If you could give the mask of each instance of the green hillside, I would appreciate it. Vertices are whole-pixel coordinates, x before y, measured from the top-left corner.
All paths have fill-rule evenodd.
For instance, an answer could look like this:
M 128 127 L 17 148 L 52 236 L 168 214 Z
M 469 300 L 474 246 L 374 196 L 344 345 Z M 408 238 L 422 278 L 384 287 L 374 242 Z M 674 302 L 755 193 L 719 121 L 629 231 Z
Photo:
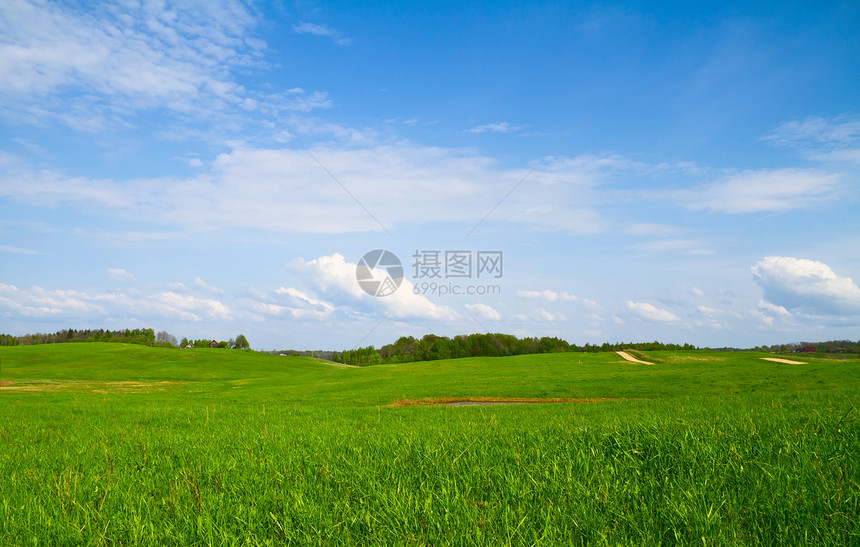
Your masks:
M 304 545 L 381 544 L 387 545 L 506 544 L 849 544 L 860 541 L 860 430 L 856 420 L 860 403 L 860 362 L 808 359 L 801 366 L 762 361 L 766 354 L 689 351 L 646 352 L 656 365 L 629 364 L 613 353 L 528 355 L 504 358 L 473 358 L 354 368 L 306 358 L 217 349 L 176 350 L 117 344 L 64 344 L 0 348 L 0 477 L 0 544 Z M 598 399 L 587 403 L 481 406 L 389 406 L 403 400 L 485 399 Z

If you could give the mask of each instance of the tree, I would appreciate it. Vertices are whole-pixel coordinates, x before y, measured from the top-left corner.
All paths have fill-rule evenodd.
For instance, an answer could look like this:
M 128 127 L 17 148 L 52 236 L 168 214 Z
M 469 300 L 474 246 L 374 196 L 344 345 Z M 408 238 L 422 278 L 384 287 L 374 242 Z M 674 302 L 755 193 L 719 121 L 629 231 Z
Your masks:
M 248 341 L 244 334 L 239 334 L 235 341 L 235 349 L 251 349 Z
M 189 343 L 188 339 L 185 337 L 184 336 L 180 344 L 180 347 L 183 348 L 187 347 Z
M 156 342 L 167 343 L 173 346 L 177 346 L 178 344 L 176 337 L 169 333 L 165 331 L 159 331 L 156 336 Z

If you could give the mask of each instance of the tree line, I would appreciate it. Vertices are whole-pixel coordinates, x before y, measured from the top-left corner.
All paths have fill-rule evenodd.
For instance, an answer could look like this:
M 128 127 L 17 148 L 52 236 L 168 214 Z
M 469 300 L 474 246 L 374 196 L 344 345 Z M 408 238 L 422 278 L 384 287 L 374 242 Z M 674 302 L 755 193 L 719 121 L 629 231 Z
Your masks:
M 815 342 L 802 342 L 786 344 L 756 346 L 753 350 L 774 353 L 788 353 L 811 352 L 827 354 L 838 354 L 853 353 L 860 354 L 860 341 L 840 340 L 831 340 L 833 341 Z
M 89 342 L 105 342 L 128 343 L 152 346 L 169 346 L 168 341 L 163 339 L 161 332 L 157 334 L 152 328 L 142 328 L 118 330 L 94 329 L 70 329 L 61 329 L 54 333 L 37 333 L 20 336 L 14 336 L 6 334 L 0 334 L 0 346 L 34 345 L 60 343 Z
M 419 339 L 409 336 L 400 338 L 392 344 L 388 344 L 377 349 L 373 346 L 335 352 L 332 356 L 332 361 L 354 366 L 363 366 L 468 357 L 495 357 L 545 353 L 617 351 L 624 349 L 634 349 L 642 351 L 667 350 L 688 350 L 697 348 L 689 344 L 666 344 L 658 342 L 636 343 L 621 343 L 577 346 L 557 337 L 528 337 L 520 339 L 513 335 L 497 333 L 460 335 L 451 338 L 429 334 Z
M 210 347 L 211 339 L 190 341 L 185 337 L 180 344 L 175 336 L 165 331 L 156 332 L 150 328 L 142 328 L 118 330 L 94 329 L 70 329 L 61 329 L 55 333 L 39 333 L 16 336 L 5 334 L 0 334 L 0 346 L 36 345 L 40 344 L 94 342 L 125 343 L 144 345 L 154 347 L 193 347 L 197 348 Z M 250 345 L 245 335 L 240 334 L 234 339 L 218 343 L 219 347 L 239 349 L 250 349 Z

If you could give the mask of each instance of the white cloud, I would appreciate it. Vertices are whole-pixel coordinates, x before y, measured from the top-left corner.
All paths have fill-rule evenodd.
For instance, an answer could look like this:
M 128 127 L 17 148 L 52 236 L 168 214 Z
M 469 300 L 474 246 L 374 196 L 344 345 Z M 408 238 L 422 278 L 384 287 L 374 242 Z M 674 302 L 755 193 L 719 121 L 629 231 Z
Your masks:
M 675 322 L 680 321 L 680 318 L 667 310 L 661 309 L 654 306 L 652 304 L 629 301 L 626 301 L 626 307 L 641 318 L 646 320 L 660 322 Z
M 518 321 L 527 322 L 533 322 L 537 321 L 550 322 L 557 322 L 566 321 L 567 319 L 565 315 L 560 313 L 553 314 L 545 309 L 539 308 L 533 312 L 526 314 L 516 314 L 512 317 Z
M 488 211 L 529 172 L 523 169 L 500 169 L 494 160 L 462 151 L 401 143 L 344 149 L 319 146 L 311 152 L 337 178 L 337 182 L 303 150 L 247 148 L 237 143 L 232 151 L 220 155 L 190 178 L 157 178 L 129 180 L 90 179 L 30 168 L 12 155 L 0 153 L 0 196 L 38 207 L 68 207 L 92 214 L 104 213 L 132 221 L 158 223 L 189 231 L 224 230 L 235 228 L 255 228 L 273 232 L 334 233 L 382 230 L 375 217 L 389 230 L 399 225 L 429 222 L 475 222 L 479 211 Z M 543 230 L 560 230 L 575 233 L 595 233 L 603 230 L 603 221 L 591 204 L 596 205 L 598 177 L 592 170 L 596 159 L 581 162 L 569 161 L 549 162 L 529 177 L 529 190 L 516 192 L 499 207 L 487 222 L 508 222 Z M 173 199 L 178 195 L 195 199 Z
M 424 296 L 415 293 L 413 284 L 404 278 L 398 290 L 392 294 L 384 297 L 375 297 L 364 292 L 358 284 L 356 277 L 356 264 L 346 261 L 344 257 L 337 252 L 332 255 L 320 257 L 306 262 L 300 258 L 291 263 L 292 268 L 304 274 L 308 282 L 313 284 L 326 293 L 347 295 L 344 305 L 368 305 L 381 308 L 387 313 L 396 318 L 420 318 L 436 320 L 450 320 L 459 318 L 459 314 L 447 306 L 437 305 Z
M 563 314 L 559 313 L 554 314 L 542 308 L 537 311 L 537 313 L 544 321 L 551 322 L 562 321 L 566 321 L 566 317 Z
M 495 321 L 501 321 L 501 316 L 499 312 L 487 304 L 478 303 L 476 304 L 466 304 L 465 308 L 471 312 L 479 316 L 484 319 Z
M 163 108 L 182 113 L 222 109 L 242 103 L 245 90 L 230 79 L 229 71 L 258 64 L 264 43 L 246 37 L 258 21 L 240 1 L 180 3 L 168 6 L 155 2 L 93 5 L 84 10 L 63 3 L 11 0 L 0 4 L 0 98 L 5 105 L 0 112 L 14 112 L 34 120 L 51 118 L 81 130 L 96 131 L 138 109 Z
M 106 312 L 103 301 L 110 299 L 110 295 L 89 295 L 83 292 L 67 290 L 47 290 L 38 286 L 33 286 L 30 290 L 19 289 L 15 286 L 0 283 L 0 309 L 10 310 L 17 315 L 29 317 L 51 317 L 69 314 L 85 316 L 100 315 Z
M 285 294 L 303 301 L 315 306 L 320 306 L 329 311 L 334 309 L 332 305 L 326 302 L 312 298 L 303 292 L 291 287 L 286 289 L 282 287 L 276 290 L 276 294 Z
M 0 245 L 0 252 L 15 254 L 32 255 L 38 255 L 43 254 L 41 252 L 25 248 L 18 247 L 6 245 Z
M 507 122 L 498 122 L 489 124 L 482 125 L 469 129 L 469 132 L 474 133 L 496 132 L 501 133 L 507 133 L 519 131 L 519 127 L 513 126 Z
M 761 212 L 780 212 L 809 207 L 827 199 L 833 199 L 840 183 L 840 175 L 823 173 L 817 171 L 796 169 L 777 169 L 770 170 L 746 171 L 729 176 L 720 181 L 696 190 L 674 193 L 683 204 L 695 210 L 705 209 L 715 212 L 734 214 Z
M 337 32 L 322 25 L 320 25 L 304 22 L 297 25 L 293 25 L 293 29 L 296 33 L 303 34 L 311 34 L 323 36 L 333 36 Z
M 324 25 L 315 24 L 306 22 L 302 22 L 297 25 L 293 25 L 293 30 L 299 34 L 309 34 L 328 37 L 332 39 L 337 45 L 349 45 L 353 41 L 349 38 L 345 38 L 341 37 L 339 32 Z
M 20 289 L 15 286 L 0 283 L 0 310 L 6 310 L 20 316 L 44 318 L 53 318 L 69 321 L 88 319 L 97 319 L 102 320 L 107 317 L 132 319 L 139 315 L 146 315 L 195 322 L 205 320 L 231 320 L 230 310 L 223 303 L 213 300 L 184 296 L 171 292 L 164 292 L 151 295 L 136 295 L 119 292 L 87 292 L 71 290 L 51 290 L 36 286 L 29 289 Z
M 196 322 L 203 320 L 231 320 L 230 309 L 219 301 L 180 295 L 172 292 L 165 292 L 153 295 L 140 302 L 140 306 L 149 312 L 165 317 L 177 317 L 183 320 Z
M 782 306 L 775 305 L 769 302 L 763 300 L 759 300 L 758 306 L 760 309 L 775 315 L 778 315 L 786 317 L 790 317 L 791 313 Z
M 825 144 L 850 145 L 860 140 L 860 120 L 853 116 L 843 116 L 832 119 L 827 119 L 819 117 L 808 117 L 802 121 L 794 120 L 781 125 L 772 133 L 763 138 L 766 142 L 782 146 L 803 146 L 811 144 Z
M 207 283 L 200 277 L 196 277 L 194 281 L 194 285 L 199 288 L 207 292 L 215 294 L 223 294 L 224 291 Z
M 565 291 L 557 292 L 550 290 L 539 291 L 527 290 L 518 290 L 515 294 L 519 297 L 533 299 L 543 299 L 551 302 L 558 301 L 578 301 L 579 298 Z
M 107 272 L 110 279 L 114 281 L 123 282 L 134 282 L 135 278 L 133 274 L 130 273 L 124 269 L 120 268 L 108 268 Z
M 750 310 L 750 315 L 756 319 L 764 325 L 769 326 L 773 326 L 774 322 L 774 318 L 766 314 L 759 310 Z
M 281 287 L 274 292 L 279 295 L 284 295 L 293 298 L 294 307 L 285 308 L 278 306 L 281 311 L 285 309 L 289 310 L 293 317 L 298 318 L 304 318 L 311 317 L 320 318 L 330 316 L 335 310 L 335 306 L 325 301 L 313 298 L 301 291 L 292 287 L 287 288 Z
M 764 300 L 769 303 L 790 310 L 797 310 L 811 314 L 860 314 L 860 289 L 851 278 L 838 276 L 828 265 L 817 261 L 787 257 L 766 257 L 758 262 L 751 270 L 754 278 L 764 291 Z
M 860 116 L 855 114 L 839 116 L 831 119 L 816 117 L 809 117 L 801 121 L 791 121 L 780 126 L 772 134 L 765 136 L 764 140 L 775 145 L 797 148 L 809 158 L 820 161 L 829 161 L 855 163 L 860 163 Z

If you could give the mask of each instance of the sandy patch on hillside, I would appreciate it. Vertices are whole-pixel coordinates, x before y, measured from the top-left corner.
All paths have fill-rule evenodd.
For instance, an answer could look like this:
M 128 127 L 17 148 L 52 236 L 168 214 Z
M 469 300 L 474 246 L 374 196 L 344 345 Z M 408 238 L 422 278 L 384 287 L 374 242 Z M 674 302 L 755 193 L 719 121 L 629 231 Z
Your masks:
M 617 351 L 616 353 L 621 357 L 627 361 L 636 363 L 649 365 L 653 365 L 654 363 L 644 361 L 637 359 L 631 355 L 623 351 Z
M 785 359 L 777 358 L 760 358 L 763 360 L 780 363 L 791 364 L 808 364 L 805 362 L 803 362 Z
M 502 405 L 529 404 L 564 403 L 583 403 L 616 401 L 621 399 L 601 398 L 578 399 L 562 398 L 509 398 L 487 397 L 453 397 L 451 398 L 441 398 L 407 399 L 399 400 L 387 406 L 392 407 L 419 406 L 479 406 Z

